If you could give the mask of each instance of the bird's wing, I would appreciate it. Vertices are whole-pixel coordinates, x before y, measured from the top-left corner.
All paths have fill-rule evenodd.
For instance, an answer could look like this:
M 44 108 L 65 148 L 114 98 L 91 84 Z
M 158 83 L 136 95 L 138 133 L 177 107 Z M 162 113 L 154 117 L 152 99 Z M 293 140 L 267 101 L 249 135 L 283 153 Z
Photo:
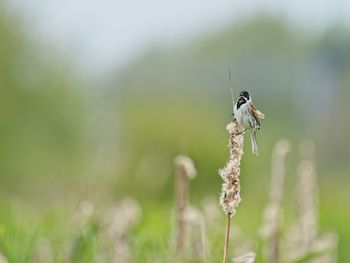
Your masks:
M 260 120 L 265 118 L 264 114 L 257 110 L 253 103 L 251 103 L 253 102 L 249 103 L 249 108 L 248 106 L 249 111 L 255 119 L 259 127 L 261 124 Z
M 265 117 L 265 115 L 261 112 L 258 110 L 256 111 L 258 116 L 260 119 L 264 119 Z

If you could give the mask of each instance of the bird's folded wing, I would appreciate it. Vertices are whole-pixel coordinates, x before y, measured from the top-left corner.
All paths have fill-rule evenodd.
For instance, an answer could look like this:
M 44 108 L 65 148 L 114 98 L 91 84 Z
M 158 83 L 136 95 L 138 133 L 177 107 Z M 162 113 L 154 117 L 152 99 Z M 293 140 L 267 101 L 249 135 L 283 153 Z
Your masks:
M 265 118 L 264 114 L 257 110 L 253 103 L 250 103 L 248 108 L 250 112 L 257 122 L 259 126 L 261 125 L 260 120 L 260 119 L 264 119 Z
M 260 119 L 264 119 L 265 117 L 265 115 L 261 112 L 258 110 L 257 109 L 257 114 Z

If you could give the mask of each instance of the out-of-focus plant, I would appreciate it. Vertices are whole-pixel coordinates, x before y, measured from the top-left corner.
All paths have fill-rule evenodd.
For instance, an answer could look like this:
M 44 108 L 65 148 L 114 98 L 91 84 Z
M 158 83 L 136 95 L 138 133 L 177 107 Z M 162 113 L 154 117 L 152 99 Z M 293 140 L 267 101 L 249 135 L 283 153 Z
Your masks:
M 78 167 L 83 152 L 84 136 L 84 103 L 81 95 L 80 84 L 71 67 L 60 57 L 29 35 L 26 28 L 22 25 L 19 18 L 12 15 L 0 3 L 0 122 L 0 167 L 1 187 L 5 188 L 15 184 L 18 185 L 20 180 L 27 178 L 41 178 L 48 175 L 55 175 L 62 176 L 74 174 L 73 169 Z

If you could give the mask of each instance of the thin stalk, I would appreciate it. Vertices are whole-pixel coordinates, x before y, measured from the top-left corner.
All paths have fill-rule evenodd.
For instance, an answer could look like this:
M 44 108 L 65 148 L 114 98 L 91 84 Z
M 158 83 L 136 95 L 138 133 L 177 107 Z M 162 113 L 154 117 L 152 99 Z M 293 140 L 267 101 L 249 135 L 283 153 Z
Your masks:
M 180 167 L 179 173 L 177 177 L 176 197 L 177 201 L 177 227 L 178 225 L 177 242 L 176 249 L 178 253 L 182 250 L 184 245 L 185 231 L 185 220 L 184 215 L 186 207 L 188 203 L 188 178 L 185 171 L 184 167 Z
M 231 214 L 227 214 L 227 221 L 225 237 L 224 252 L 223 259 L 223 263 L 227 263 L 228 253 L 229 244 L 230 236 L 230 232 L 231 218 Z

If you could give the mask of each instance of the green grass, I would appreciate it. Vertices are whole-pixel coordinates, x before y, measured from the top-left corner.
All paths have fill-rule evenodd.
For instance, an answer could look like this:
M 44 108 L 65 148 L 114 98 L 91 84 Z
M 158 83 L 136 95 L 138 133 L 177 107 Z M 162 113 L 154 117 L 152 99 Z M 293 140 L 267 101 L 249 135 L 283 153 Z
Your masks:
M 30 262 L 37 248 L 38 240 L 44 238 L 50 240 L 53 262 L 96 262 L 99 254 L 98 247 L 100 228 L 102 224 L 103 212 L 98 212 L 90 222 L 85 225 L 83 231 L 80 232 L 72 228 L 74 209 L 65 206 L 43 209 L 21 202 L 3 203 L 0 207 L 0 250 L 11 263 Z M 172 243 L 174 236 L 174 219 L 172 203 L 168 201 L 152 203 L 146 202 L 142 208 L 143 212 L 141 220 L 130 233 L 130 243 L 132 247 L 132 262 L 170 262 L 173 256 Z M 349 262 L 348 248 L 350 244 L 350 212 L 343 195 L 347 193 L 341 192 L 330 194 L 325 194 L 321 199 L 321 231 L 336 230 L 339 236 L 338 262 Z M 243 197 L 243 201 L 233 219 L 232 233 L 235 240 L 231 242 L 231 257 L 235 253 L 235 249 L 246 243 L 252 244 L 258 254 L 258 259 L 261 259 L 261 242 L 257 234 L 261 221 L 261 214 L 264 204 L 251 197 Z M 209 256 L 210 262 L 220 262 L 222 255 L 225 217 L 223 213 L 218 217 L 218 227 L 208 228 L 207 233 L 209 241 Z M 286 209 L 286 222 L 292 222 L 292 213 L 288 212 L 292 207 Z M 68 244 L 73 251 L 69 257 L 65 256 Z

